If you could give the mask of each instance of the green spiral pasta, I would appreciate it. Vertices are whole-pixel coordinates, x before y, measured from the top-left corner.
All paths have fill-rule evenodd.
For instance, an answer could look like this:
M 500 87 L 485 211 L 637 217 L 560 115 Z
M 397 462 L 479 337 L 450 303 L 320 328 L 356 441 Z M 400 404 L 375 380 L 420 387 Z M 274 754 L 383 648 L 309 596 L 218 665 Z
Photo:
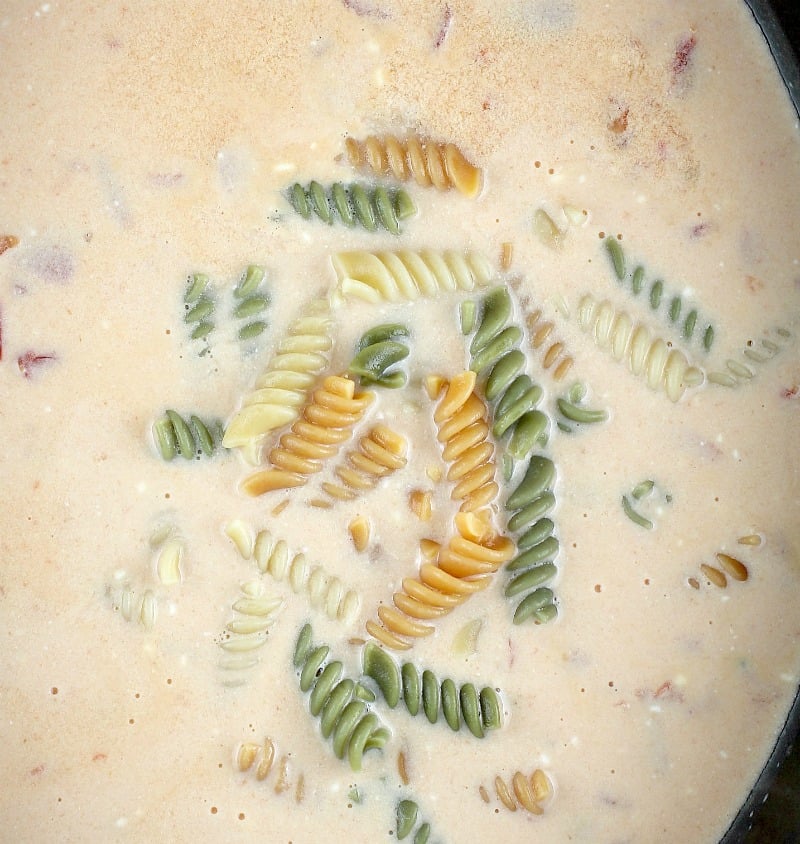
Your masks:
M 586 388 L 584 384 L 578 382 L 571 386 L 566 395 L 557 399 L 556 405 L 561 417 L 558 423 L 559 429 L 567 433 L 571 433 L 579 426 L 595 424 L 608 420 L 608 412 L 603 409 L 594 409 L 586 407 L 583 403 L 586 393 Z
M 405 249 L 392 252 L 345 251 L 334 254 L 332 260 L 338 283 L 338 289 L 342 296 L 359 298 L 371 303 L 413 301 L 422 296 L 434 296 L 442 292 L 461 290 L 470 291 L 489 282 L 492 272 L 489 261 L 480 253 L 470 252 L 422 250 L 418 251 Z
M 662 319 L 679 332 L 683 339 L 688 340 L 697 339 L 705 351 L 710 351 L 716 338 L 713 324 L 707 323 L 702 330 L 698 324 L 700 318 L 697 309 L 693 307 L 686 310 L 682 295 L 666 293 L 663 280 L 656 280 L 651 283 L 646 298 L 652 311 L 657 312 L 662 311 Z M 609 236 L 605 239 L 604 244 L 615 274 L 619 282 L 624 283 L 629 279 L 632 293 L 636 296 L 643 292 L 646 284 L 644 267 L 638 265 L 628 274 L 624 251 L 617 237 Z
M 738 358 L 728 358 L 725 362 L 724 367 L 707 373 L 708 382 L 721 386 L 735 387 L 748 382 L 755 378 L 757 370 L 772 359 L 791 343 L 793 336 L 789 330 L 783 327 L 778 327 L 762 336 L 758 342 L 752 341 L 743 344 Z
M 479 375 L 486 373 L 484 389 L 487 400 L 494 405 L 493 434 L 499 439 L 510 433 L 507 450 L 512 459 L 524 459 L 536 445 L 546 441 L 549 424 L 548 416 L 537 408 L 544 392 L 524 371 L 527 363 L 525 355 L 518 347 L 523 337 L 522 329 L 509 321 L 513 315 L 513 304 L 506 286 L 497 286 L 481 298 L 476 329 L 469 348 L 471 357 L 470 368 Z
M 212 317 L 215 310 L 215 302 L 210 294 L 209 285 L 209 276 L 203 273 L 194 273 L 189 278 L 183 299 L 184 305 L 184 322 L 190 329 L 190 337 L 194 340 L 206 340 L 215 327 Z
M 407 381 L 406 372 L 393 368 L 409 355 L 409 349 L 405 342 L 410 336 L 409 328 L 400 324 L 393 323 L 378 325 L 364 333 L 357 343 L 354 357 L 348 368 L 348 373 L 358 376 L 362 385 L 373 384 L 390 388 L 403 387 Z
M 293 659 L 295 668 L 299 670 L 299 685 L 302 692 L 309 693 L 309 712 L 320 720 L 320 729 L 323 737 L 331 740 L 334 752 L 342 760 L 346 755 L 353 771 L 360 771 L 363 755 L 371 749 L 382 749 L 391 734 L 368 705 L 374 697 L 360 684 L 348 678 L 342 678 L 343 664 L 339 661 L 328 661 L 329 649 L 326 645 L 313 646 L 311 625 L 306 624 L 301 630 L 297 640 Z
M 157 420 L 152 427 L 152 433 L 158 453 L 165 460 L 169 461 L 179 455 L 188 460 L 195 458 L 212 456 L 218 449 L 222 440 L 223 433 L 221 424 L 217 421 L 206 423 L 193 413 L 187 420 L 175 411 L 168 408 L 163 417 Z
M 266 330 L 267 324 L 261 317 L 269 305 L 269 297 L 260 291 L 265 275 L 264 267 L 253 264 L 248 266 L 245 272 L 233 291 L 235 306 L 233 310 L 233 316 L 239 323 L 238 336 L 239 340 L 250 340 L 256 338 Z
M 414 716 L 423 712 L 431 723 L 436 723 L 441 713 L 453 731 L 459 730 L 463 722 L 476 738 L 484 738 L 485 731 L 500 728 L 502 720 L 502 705 L 496 689 L 487 686 L 478 691 L 472 682 L 457 687 L 450 678 L 439 681 L 431 670 L 426 669 L 421 673 L 410 661 L 399 666 L 389 654 L 374 642 L 367 642 L 362 653 L 362 671 L 374 680 L 387 704 L 392 708 L 397 706 L 401 697 L 408 712 Z
M 419 807 L 415 801 L 406 798 L 399 801 L 396 808 L 396 832 L 398 841 L 406 838 L 414 831 L 414 836 L 412 840 L 413 844 L 426 844 L 429 840 L 431 831 L 430 822 L 424 821 L 417 826 L 419 818 Z
M 370 188 L 359 183 L 344 184 L 336 182 L 327 188 L 315 180 L 305 186 L 295 182 L 288 191 L 288 198 L 296 212 L 306 219 L 311 219 L 313 214 L 328 225 L 338 221 L 351 228 L 358 225 L 371 232 L 377 231 L 381 227 L 396 235 L 400 234 L 402 222 L 415 214 L 417 210 L 413 201 L 404 189 L 391 190 L 381 186 Z
M 555 466 L 549 458 L 537 454 L 531 457 L 525 475 L 506 500 L 506 508 L 511 514 L 508 524 L 509 531 L 521 533 L 517 540 L 518 555 L 506 564 L 506 570 L 511 576 L 505 587 L 505 597 L 514 598 L 524 594 L 514 613 L 513 622 L 518 625 L 529 619 L 537 623 L 545 623 L 556 617 L 557 611 L 552 590 L 546 584 L 552 581 L 558 572 L 554 561 L 559 551 L 559 543 L 554 533 L 556 524 L 547 516 L 555 506 L 554 488 L 556 477 Z

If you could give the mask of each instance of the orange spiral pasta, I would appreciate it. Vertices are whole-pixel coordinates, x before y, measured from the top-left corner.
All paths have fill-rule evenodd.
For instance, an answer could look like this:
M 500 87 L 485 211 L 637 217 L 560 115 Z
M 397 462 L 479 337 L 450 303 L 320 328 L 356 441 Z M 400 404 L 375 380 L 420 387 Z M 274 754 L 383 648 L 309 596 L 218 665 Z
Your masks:
M 548 801 L 553 795 L 553 787 L 546 773 L 541 769 L 537 767 L 530 776 L 516 770 L 510 781 L 510 785 L 499 775 L 494 778 L 493 787 L 498 798 L 505 808 L 513 812 L 519 807 L 538 815 L 543 813 L 542 803 Z M 482 785 L 479 790 L 484 802 L 490 802 L 488 790 Z
M 282 436 L 278 445 L 271 450 L 268 457 L 271 467 L 251 474 L 243 483 L 243 490 L 250 495 L 257 496 L 273 490 L 299 487 L 306 483 L 309 475 L 321 471 L 323 461 L 334 456 L 343 442 L 351 437 L 353 426 L 359 422 L 374 396 L 371 392 L 355 392 L 355 383 L 345 376 L 329 376 L 324 379 L 322 386 L 313 393 L 312 400 L 304 409 L 302 418 L 296 421 L 289 432 Z
M 345 144 L 349 161 L 354 167 L 371 170 L 377 174 L 390 176 L 399 181 L 415 180 L 422 187 L 432 186 L 441 191 L 453 189 L 473 199 L 480 194 L 483 184 L 483 171 L 469 162 L 457 146 L 451 143 L 437 143 L 412 134 L 403 139 L 390 135 L 381 137 L 371 136 L 362 141 L 348 137 Z
M 476 373 L 468 370 L 457 375 L 449 382 L 443 382 L 444 392 L 434 412 L 434 418 L 438 431 L 437 438 L 443 445 L 443 459 L 450 464 L 446 478 L 455 484 L 451 492 L 451 499 L 461 502 L 461 511 L 474 511 L 484 507 L 498 496 L 499 490 L 495 477 L 494 446 L 489 437 L 488 408 L 475 391 Z
M 369 620 L 366 625 L 367 632 L 388 647 L 397 650 L 409 650 L 413 639 L 428 636 L 434 632 L 434 627 L 427 623 L 447 614 L 464 602 L 473 594 L 486 588 L 491 583 L 491 577 L 501 565 L 511 559 L 515 552 L 514 543 L 506 536 L 499 534 L 490 523 L 488 510 L 481 512 L 458 513 L 455 518 L 455 533 L 448 543 L 440 549 L 435 563 L 423 563 L 417 577 L 403 579 L 401 591 L 393 595 L 393 606 L 382 605 L 377 611 L 378 621 Z
M 381 479 L 406 466 L 407 443 L 404 437 L 385 425 L 375 425 L 368 434 L 361 438 L 358 447 L 347 454 L 344 464 L 334 470 L 342 484 L 324 483 L 323 488 L 331 497 L 346 500 L 352 500 L 360 494 L 373 488 Z

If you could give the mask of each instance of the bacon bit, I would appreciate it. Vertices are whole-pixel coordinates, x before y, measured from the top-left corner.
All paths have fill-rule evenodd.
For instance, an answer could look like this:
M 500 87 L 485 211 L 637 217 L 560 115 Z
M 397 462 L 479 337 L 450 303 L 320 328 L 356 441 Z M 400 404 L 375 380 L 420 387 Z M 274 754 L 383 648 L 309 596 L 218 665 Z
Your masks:
M 38 354 L 30 350 L 18 357 L 18 363 L 19 369 L 23 377 L 30 378 L 35 370 L 39 367 L 49 362 L 57 360 L 55 353 L 45 354 Z
M 444 15 L 443 22 L 438 33 L 434 46 L 436 50 L 441 47 L 447 37 L 452 23 L 453 15 L 452 10 L 448 4 L 445 4 Z
M 621 104 L 614 100 L 611 101 L 615 108 L 616 114 L 608 123 L 608 129 L 615 134 L 620 135 L 627 131 L 628 127 L 629 107 Z
M 691 60 L 697 41 L 694 32 L 683 38 L 678 44 L 674 53 L 671 65 L 671 70 L 674 78 L 680 76 L 687 68 Z
M 787 399 L 797 398 L 797 397 L 800 392 L 800 385 L 795 384 L 790 387 L 784 388 L 781 392 L 781 397 Z
M 6 251 L 18 245 L 19 240 L 16 236 L 10 235 L 0 235 L 0 256 Z

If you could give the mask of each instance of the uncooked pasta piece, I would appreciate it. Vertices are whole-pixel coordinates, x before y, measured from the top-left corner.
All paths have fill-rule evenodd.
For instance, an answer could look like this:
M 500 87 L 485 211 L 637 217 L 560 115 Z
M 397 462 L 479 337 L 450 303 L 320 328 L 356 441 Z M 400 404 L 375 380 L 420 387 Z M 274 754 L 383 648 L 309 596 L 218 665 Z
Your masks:
M 332 258 L 339 290 L 344 297 L 354 296 L 371 303 L 410 301 L 454 290 L 470 291 L 488 283 L 493 272 L 486 258 L 476 252 L 440 251 L 427 250 L 417 251 L 404 249 L 393 252 L 348 251 L 335 253 Z
M 302 315 L 290 324 L 286 335 L 279 343 L 267 367 L 257 380 L 252 391 L 243 398 L 242 405 L 228 423 L 222 443 L 225 448 L 240 448 L 245 458 L 254 463 L 258 462 L 261 441 L 270 431 L 290 424 L 297 419 L 319 374 L 328 367 L 333 344 L 329 332 L 331 324 L 330 305 L 326 299 L 313 300 Z
M 349 161 L 354 167 L 370 170 L 379 175 L 388 175 L 399 181 L 413 180 L 422 187 L 432 186 L 443 191 L 453 188 L 472 199 L 480 194 L 483 184 L 483 175 L 481 170 L 469 162 L 458 147 L 451 143 L 443 144 L 424 139 L 412 134 L 403 139 L 393 135 L 387 135 L 381 138 L 370 136 L 361 142 L 349 136 L 346 140 L 346 150 Z
M 304 485 L 310 475 L 321 471 L 324 461 L 336 455 L 341 445 L 352 436 L 352 429 L 361 419 L 374 397 L 370 392 L 355 392 L 355 383 L 345 376 L 328 376 L 313 394 L 310 403 L 303 409 L 303 416 L 293 424 L 291 430 L 280 438 L 279 444 L 270 451 L 268 457 L 271 467 L 257 471 L 246 478 L 241 487 L 249 495 L 256 496 L 278 489 L 286 489 Z

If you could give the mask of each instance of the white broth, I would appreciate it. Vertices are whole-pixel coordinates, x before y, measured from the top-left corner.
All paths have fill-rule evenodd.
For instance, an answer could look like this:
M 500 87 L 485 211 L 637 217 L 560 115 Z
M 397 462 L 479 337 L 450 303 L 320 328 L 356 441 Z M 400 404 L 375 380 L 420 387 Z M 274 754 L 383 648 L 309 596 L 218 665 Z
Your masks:
M 800 682 L 800 325 L 800 139 L 797 118 L 750 11 L 742 2 L 543 0 L 137 3 L 11 3 L 0 9 L 0 196 L 0 615 L 5 642 L 0 659 L 1 835 L 15 841 L 386 841 L 716 842 L 725 832 L 766 761 Z M 185 460 L 175 433 L 193 415 L 209 425 L 209 456 L 188 421 L 198 456 Z M 464 400 L 475 442 L 460 463 L 449 422 Z M 379 172 L 387 144 L 412 178 Z M 358 354 L 364 333 L 384 325 L 375 343 Z M 295 653 L 303 625 L 311 625 L 311 647 Z M 505 327 L 503 351 L 486 351 Z

